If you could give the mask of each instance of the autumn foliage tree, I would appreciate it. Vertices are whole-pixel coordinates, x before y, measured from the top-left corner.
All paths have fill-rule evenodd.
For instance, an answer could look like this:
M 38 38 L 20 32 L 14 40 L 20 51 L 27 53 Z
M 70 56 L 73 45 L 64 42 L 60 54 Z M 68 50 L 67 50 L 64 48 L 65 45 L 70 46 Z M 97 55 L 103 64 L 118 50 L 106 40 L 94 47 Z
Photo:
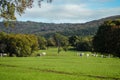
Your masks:
M 113 20 L 105 21 L 103 25 L 100 26 L 97 33 L 94 37 L 93 42 L 94 51 L 97 52 L 99 52 L 103 54 L 114 54 L 112 55 L 120 57 L 120 19 L 116 20 L 111 21 Z

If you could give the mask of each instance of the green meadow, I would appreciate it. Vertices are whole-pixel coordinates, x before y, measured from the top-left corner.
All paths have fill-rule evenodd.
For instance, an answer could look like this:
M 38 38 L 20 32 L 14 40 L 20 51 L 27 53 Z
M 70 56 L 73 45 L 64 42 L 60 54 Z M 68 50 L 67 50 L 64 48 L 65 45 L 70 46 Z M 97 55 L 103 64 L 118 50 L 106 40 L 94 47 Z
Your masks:
M 80 57 L 75 54 L 79 52 L 73 51 L 69 51 L 65 52 L 63 51 L 59 54 L 57 54 L 57 49 L 53 48 L 49 48 L 48 50 L 41 50 L 37 52 L 34 53 L 38 54 L 36 53 L 46 52 L 47 54 L 46 56 L 26 57 L 1 57 L 0 60 L 0 80 L 120 80 L 120 59 L 118 58 L 108 58 L 94 57 L 90 56 L 87 58 L 86 56 Z M 84 52 L 86 55 L 87 53 L 91 54 L 90 52 Z

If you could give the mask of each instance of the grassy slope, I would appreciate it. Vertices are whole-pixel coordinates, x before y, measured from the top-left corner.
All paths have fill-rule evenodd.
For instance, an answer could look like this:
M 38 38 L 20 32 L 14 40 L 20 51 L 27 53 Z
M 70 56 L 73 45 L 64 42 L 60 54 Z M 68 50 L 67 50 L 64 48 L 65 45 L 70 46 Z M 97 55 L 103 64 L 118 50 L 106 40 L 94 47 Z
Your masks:
M 47 56 L 37 57 L 32 57 L 14 58 L 7 57 L 5 58 L 0 58 L 0 79 L 3 80 L 115 80 L 120 79 L 120 59 L 110 58 L 102 58 L 88 57 L 90 58 L 75 56 L 75 54 L 76 52 L 69 51 L 65 53 L 64 52 L 60 52 L 62 53 L 58 55 L 57 56 L 56 49 L 50 49 L 46 51 L 44 51 L 45 50 L 39 52 L 46 52 L 47 54 Z

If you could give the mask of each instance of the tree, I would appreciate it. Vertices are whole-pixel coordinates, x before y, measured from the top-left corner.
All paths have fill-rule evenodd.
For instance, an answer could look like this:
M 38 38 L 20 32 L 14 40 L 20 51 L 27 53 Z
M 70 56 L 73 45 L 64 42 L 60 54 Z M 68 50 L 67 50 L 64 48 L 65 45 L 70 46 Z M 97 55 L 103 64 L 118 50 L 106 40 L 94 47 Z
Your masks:
M 67 51 L 69 46 L 69 39 L 65 36 L 61 36 L 62 40 L 60 42 L 62 43 L 60 43 L 62 48 L 63 48 L 64 51 Z
M 33 51 L 37 50 L 38 46 L 38 44 L 37 37 L 36 37 L 32 35 L 17 34 L 13 35 L 15 34 L 8 34 L 10 35 L 6 36 L 6 39 L 7 43 L 6 41 L 7 47 L 6 49 L 10 56 L 16 55 L 17 56 L 23 57 L 24 56 L 30 56 L 33 52 Z
M 93 44 L 94 50 L 95 52 L 99 52 L 103 54 L 114 54 L 112 55 L 120 57 L 120 48 L 119 50 L 120 46 L 120 20 L 112 20 L 114 21 L 110 20 L 109 21 L 105 21 L 104 24 L 101 25 L 98 30 L 95 36 L 94 35 Z
M 80 43 L 79 41 L 75 47 L 76 47 L 76 50 L 81 51 L 91 51 L 92 49 L 91 42 L 87 41 L 80 41 Z
M 80 41 L 80 37 L 78 36 L 73 36 L 69 37 L 69 42 L 71 45 L 72 46 L 76 46 L 76 44 Z
M 2 32 L 0 32 L 0 53 L 4 53 L 6 48 L 5 39 L 6 33 Z
M 21 57 L 30 56 L 33 52 L 34 51 L 38 50 L 38 41 L 36 36 L 35 35 L 31 35 L 17 34 L 6 34 L 0 33 L 0 52 L 4 53 L 3 52 L 10 54 L 8 55 L 11 56 L 17 56 Z
M 47 41 L 44 37 L 40 36 L 38 38 L 39 49 L 46 49 L 47 47 L 46 48 L 47 44 Z
M 84 36 L 72 36 L 70 37 L 69 38 L 69 43 L 70 43 L 72 47 L 75 47 L 73 48 L 79 51 L 91 51 L 92 47 L 92 37 L 90 36 L 82 37 Z
M 15 20 L 16 20 L 16 18 L 15 13 L 16 13 L 20 15 L 24 13 L 27 8 L 32 8 L 34 0 L 0 0 L 0 18 L 4 18 L 3 19 L 8 21 Z M 38 0 L 38 5 L 41 6 L 41 2 L 46 0 Z M 47 0 L 47 2 L 51 2 L 53 0 Z
M 51 47 L 55 46 L 55 42 L 53 38 L 49 38 L 48 40 L 47 38 L 47 47 Z
M 58 55 L 62 49 L 65 51 L 67 51 L 69 44 L 68 38 L 67 37 L 62 35 L 58 33 L 57 33 L 53 36 L 56 43 L 56 45 L 58 48 Z
M 30 35 L 26 35 L 27 38 L 30 44 L 31 52 L 32 53 L 37 50 L 38 50 L 38 45 L 39 47 L 38 40 L 37 36 L 30 34 L 32 35 L 28 34 Z

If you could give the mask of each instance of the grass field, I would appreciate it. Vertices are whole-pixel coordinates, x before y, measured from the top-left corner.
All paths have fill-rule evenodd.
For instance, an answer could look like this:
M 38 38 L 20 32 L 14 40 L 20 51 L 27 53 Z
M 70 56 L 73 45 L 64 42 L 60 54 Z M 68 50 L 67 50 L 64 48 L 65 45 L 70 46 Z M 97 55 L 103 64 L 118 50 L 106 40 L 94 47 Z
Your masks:
M 50 49 L 37 52 L 39 53 L 42 52 L 46 52 L 47 54 L 46 56 L 36 57 L 4 57 L 0 58 L 0 80 L 120 80 L 120 59 L 116 58 L 113 58 L 89 57 L 88 58 L 84 56 L 85 57 L 76 56 L 77 51 L 76 53 L 75 51 L 61 52 L 58 56 L 56 49 L 54 48 Z M 86 53 L 88 53 L 87 51 Z

